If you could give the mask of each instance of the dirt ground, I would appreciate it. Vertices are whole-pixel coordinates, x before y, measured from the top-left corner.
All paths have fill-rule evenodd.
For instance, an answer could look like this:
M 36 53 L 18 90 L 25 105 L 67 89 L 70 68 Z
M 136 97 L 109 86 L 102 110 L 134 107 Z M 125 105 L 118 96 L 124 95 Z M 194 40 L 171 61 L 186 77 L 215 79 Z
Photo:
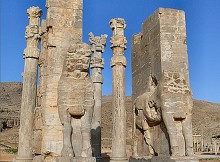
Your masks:
M 220 162 L 220 159 L 203 159 L 201 160 L 200 158 L 199 162 Z
M 0 162 L 12 162 L 12 161 L 15 157 L 17 155 L 13 154 L 10 154 L 3 151 L 0 151 Z M 220 158 L 216 159 L 206 158 L 208 159 L 200 159 L 199 162 L 220 162 Z M 108 162 L 110 161 L 110 157 L 108 153 L 104 153 L 103 155 L 102 153 L 103 161 L 104 162 Z
M 15 158 L 15 154 L 10 154 L 2 150 L 0 150 L 0 162 L 10 162 Z

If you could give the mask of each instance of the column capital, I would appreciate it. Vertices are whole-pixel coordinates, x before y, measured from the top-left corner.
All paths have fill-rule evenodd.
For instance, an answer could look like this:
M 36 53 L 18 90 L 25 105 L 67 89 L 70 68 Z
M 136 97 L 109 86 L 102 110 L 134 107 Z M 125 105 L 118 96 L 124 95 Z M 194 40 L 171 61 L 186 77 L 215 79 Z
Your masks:
M 113 48 L 116 47 L 120 47 L 126 49 L 127 47 L 126 48 L 127 41 L 125 37 L 124 36 L 114 35 L 116 36 L 112 36 L 110 40 L 110 43 L 113 44 L 109 47 Z
M 42 15 L 42 11 L 39 7 L 35 6 L 33 6 L 28 9 L 27 10 L 28 17 L 29 19 L 34 18 L 40 18 Z
M 106 34 L 99 36 L 94 36 L 94 35 L 91 31 L 89 34 L 89 40 L 90 44 L 92 47 L 92 52 L 99 52 L 103 53 L 104 51 L 104 49 L 106 45 L 106 40 L 107 36 Z
M 40 37 L 41 30 L 40 25 L 40 18 L 42 14 L 42 10 L 38 7 L 33 6 L 28 9 L 27 8 L 27 12 L 29 20 L 29 24 L 26 28 L 25 37 L 26 39 L 34 37 L 34 39 L 39 39 Z
M 111 48 L 118 47 L 120 47 L 126 49 L 126 45 L 125 45 L 127 42 L 126 38 L 124 36 L 124 29 L 126 28 L 126 24 L 124 19 L 122 18 L 113 18 L 115 19 L 111 19 L 109 25 L 110 23 L 110 28 L 111 28 L 113 32 L 113 36 L 112 36 L 110 41 L 112 45 L 111 44 Z
M 111 28 L 113 31 L 117 31 L 118 28 L 122 28 L 124 30 L 126 27 L 126 23 L 124 19 L 122 18 L 114 18 L 112 19 L 111 19 L 109 23 Z M 115 35 L 120 34 L 116 32 Z
M 104 67 L 104 59 L 103 58 L 93 57 L 91 60 L 91 68 L 99 68 L 103 69 Z

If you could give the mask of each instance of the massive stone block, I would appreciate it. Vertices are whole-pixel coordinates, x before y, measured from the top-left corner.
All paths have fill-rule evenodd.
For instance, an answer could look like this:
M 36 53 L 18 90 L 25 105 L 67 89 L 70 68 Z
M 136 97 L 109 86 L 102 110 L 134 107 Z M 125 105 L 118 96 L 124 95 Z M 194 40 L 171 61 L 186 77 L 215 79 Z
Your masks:
M 187 48 L 186 41 L 186 33 L 184 12 L 179 10 L 160 8 L 144 22 L 142 26 L 142 32 L 133 36 L 132 45 L 132 77 L 133 81 L 132 88 L 133 92 L 132 97 L 134 108 L 134 118 L 133 139 L 134 143 L 133 152 L 133 156 L 139 158 L 149 156 L 168 156 L 172 155 L 174 157 L 193 156 L 192 143 L 192 128 L 191 124 L 192 96 L 189 81 Z
M 63 132 L 62 134 L 63 127 L 61 123 L 58 111 L 57 101 L 58 97 L 58 83 L 60 79 L 63 67 L 65 57 L 69 48 L 73 44 L 82 42 L 82 0 L 73 0 L 63 1 L 51 0 L 47 0 L 46 3 L 47 11 L 47 15 L 46 19 L 42 23 L 42 50 L 39 63 L 41 68 L 40 71 L 40 85 L 41 107 L 42 118 L 43 122 L 42 131 L 42 137 L 41 154 L 44 158 L 45 161 L 53 160 L 55 156 L 61 156 L 61 152 L 63 145 Z
M 84 43 L 78 43 L 70 47 L 67 54 L 64 62 L 62 74 L 58 86 L 58 107 L 60 120 L 63 126 L 63 145 L 61 155 L 63 157 L 92 157 L 91 138 L 91 126 L 94 107 L 94 88 L 93 83 L 89 75 L 89 70 L 91 50 L 90 46 Z

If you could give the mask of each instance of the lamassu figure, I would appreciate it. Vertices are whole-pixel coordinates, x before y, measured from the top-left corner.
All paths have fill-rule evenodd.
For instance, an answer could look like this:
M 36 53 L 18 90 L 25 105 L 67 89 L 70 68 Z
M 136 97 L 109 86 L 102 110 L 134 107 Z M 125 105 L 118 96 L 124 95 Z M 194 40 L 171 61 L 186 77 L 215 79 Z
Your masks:
M 94 90 L 92 81 L 89 75 L 89 71 L 91 50 L 87 44 L 82 43 L 82 44 L 73 45 L 68 51 L 64 62 L 63 71 L 61 77 L 59 81 L 58 90 L 58 105 L 60 120 L 64 127 L 63 130 L 63 148 L 61 154 L 62 157 L 92 157 L 91 143 L 90 142 L 91 136 L 90 132 L 91 128 L 91 124 L 94 105 Z

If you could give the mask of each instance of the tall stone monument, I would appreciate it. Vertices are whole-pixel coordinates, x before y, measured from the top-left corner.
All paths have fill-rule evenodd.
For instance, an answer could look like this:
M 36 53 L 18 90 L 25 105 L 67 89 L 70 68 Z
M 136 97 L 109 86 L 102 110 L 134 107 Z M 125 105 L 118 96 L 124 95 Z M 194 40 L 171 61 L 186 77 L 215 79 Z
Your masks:
M 92 123 L 92 128 L 91 133 L 92 137 L 91 138 L 93 153 L 94 155 L 97 159 L 97 161 L 101 161 L 101 114 L 101 109 L 102 89 L 103 80 L 102 73 L 102 69 L 104 69 L 104 59 L 102 58 L 102 54 L 106 45 L 106 41 L 107 35 L 95 36 L 94 37 L 93 33 L 89 33 L 89 40 L 91 47 L 93 55 L 91 62 L 92 75 L 92 79 L 94 86 L 94 98 L 95 102 L 94 105 L 94 109 Z
M 64 61 L 68 50 L 73 44 L 82 42 L 82 0 L 66 0 L 68 1 L 47 0 L 46 3 L 47 11 L 47 15 L 46 19 L 42 25 L 42 30 L 44 33 L 42 37 L 42 50 L 40 58 L 41 67 L 40 88 L 40 94 L 42 97 L 41 99 L 42 119 L 43 122 L 42 131 L 41 156 L 44 161 L 54 161 L 57 157 L 61 156 L 61 152 L 63 147 L 63 128 L 58 111 L 58 83 L 62 74 Z
M 33 125 L 32 125 L 34 117 L 34 110 L 36 106 L 36 102 L 37 90 L 36 92 L 37 84 L 38 64 L 39 54 L 40 52 L 38 48 L 39 43 L 40 39 L 40 18 L 42 14 L 41 8 L 40 10 L 39 7 L 30 7 L 27 11 L 29 20 L 29 24 L 26 28 L 25 39 L 26 37 L 27 47 L 24 51 L 24 57 L 25 61 L 23 77 L 22 103 L 21 104 L 20 124 L 19 135 L 19 141 L 18 154 L 15 161 L 18 162 L 31 162 L 33 159 L 32 151 L 33 147 L 32 139 L 33 137 Z
M 113 36 L 112 36 L 110 41 L 112 45 L 111 44 L 111 48 L 113 52 L 113 56 L 111 60 L 112 74 L 112 97 L 113 95 L 112 102 L 112 113 L 113 119 L 112 140 L 112 153 L 111 162 L 123 162 L 127 161 L 126 148 L 126 118 L 125 97 L 125 76 L 126 58 L 124 55 L 124 51 L 126 48 L 127 39 L 124 36 L 124 29 L 126 28 L 126 24 L 123 18 L 115 18 L 110 21 L 110 26 L 113 32 Z
M 34 161 L 38 162 L 42 161 L 46 162 L 65 161 L 94 161 L 96 158 L 89 158 L 92 156 L 91 149 L 90 138 L 91 121 L 94 101 L 92 91 L 93 93 L 93 84 L 89 75 L 88 70 L 90 64 L 89 60 L 90 60 L 91 51 L 90 47 L 82 42 L 82 0 L 66 0 L 68 1 L 46 0 L 47 14 L 46 20 L 42 20 L 42 37 L 41 50 L 39 62 L 40 70 L 39 99 L 39 104 L 36 113 L 34 125 L 34 150 L 35 156 Z M 82 114 L 76 114 L 81 111 Z M 70 86 L 74 84 L 75 82 L 75 86 Z
M 60 119 L 63 126 L 63 145 L 61 154 L 61 158 L 59 158 L 59 162 L 68 161 L 77 161 L 91 162 L 97 160 L 94 158 L 92 158 L 91 137 L 91 126 L 93 114 L 94 104 L 94 90 L 93 83 L 89 75 L 90 58 L 91 52 L 90 46 L 84 43 L 79 43 L 71 46 L 69 49 L 64 62 L 63 69 L 61 77 L 59 81 L 58 90 L 58 107 Z
M 192 125 L 191 121 L 192 113 L 192 97 L 189 80 L 187 47 L 186 42 L 186 36 L 185 17 L 184 12 L 179 10 L 160 8 L 144 22 L 142 26 L 142 32 L 133 36 L 132 45 L 132 88 L 133 92 L 132 96 L 134 108 L 133 151 L 133 157 L 136 159 L 151 159 L 151 161 L 183 161 L 192 162 L 197 161 L 193 156 Z

